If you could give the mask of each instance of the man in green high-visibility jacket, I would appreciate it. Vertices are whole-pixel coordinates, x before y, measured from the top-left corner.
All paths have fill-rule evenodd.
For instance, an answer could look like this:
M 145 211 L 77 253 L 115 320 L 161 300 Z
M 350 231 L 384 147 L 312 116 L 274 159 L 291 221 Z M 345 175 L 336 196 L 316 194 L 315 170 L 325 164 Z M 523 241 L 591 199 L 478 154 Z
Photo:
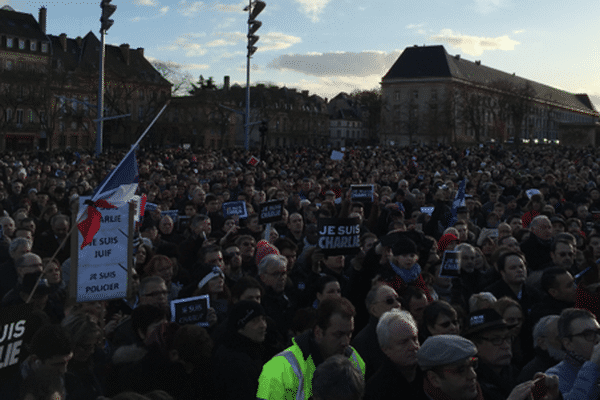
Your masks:
M 316 325 L 312 331 L 304 333 L 293 339 L 293 345 L 274 357 L 264 365 L 259 380 L 259 386 L 256 399 L 265 400 L 308 400 L 312 394 L 312 378 L 317 366 L 331 356 L 338 354 L 345 355 L 359 371 L 364 379 L 365 363 L 358 353 L 349 345 L 354 328 L 354 320 L 355 310 L 349 299 L 338 297 L 324 299 L 318 306 Z

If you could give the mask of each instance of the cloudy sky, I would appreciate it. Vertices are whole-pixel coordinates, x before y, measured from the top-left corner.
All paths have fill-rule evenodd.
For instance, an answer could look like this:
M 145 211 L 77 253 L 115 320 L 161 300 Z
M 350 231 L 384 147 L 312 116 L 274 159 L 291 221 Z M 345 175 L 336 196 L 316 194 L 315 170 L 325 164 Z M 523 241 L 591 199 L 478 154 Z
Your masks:
M 309 91 L 330 98 L 343 91 L 375 88 L 405 47 L 416 45 L 444 45 L 448 52 L 470 60 L 481 60 L 482 64 L 571 92 L 589 94 L 600 111 L 600 37 L 597 28 L 600 24 L 599 0 L 579 0 L 572 2 L 553 0 L 435 0 L 420 1 L 391 0 L 266 0 L 267 6 L 258 18 L 263 24 L 257 33 L 260 37 L 252 62 L 251 83 L 272 83 Z M 143 47 L 147 57 L 181 66 L 196 78 L 201 74 L 222 83 L 224 75 L 230 75 L 232 83 L 245 84 L 247 15 L 243 9 L 249 2 L 230 0 L 179 1 L 157 0 L 112 0 L 119 7 L 113 16 L 115 23 L 108 32 L 107 44 L 129 43 L 132 48 Z M 101 1 L 10 0 L 9 4 L 18 11 L 31 13 L 37 18 L 39 6 L 44 5 L 48 8 L 47 32 L 57 35 L 64 32 L 70 37 L 83 36 L 91 30 L 98 36 Z

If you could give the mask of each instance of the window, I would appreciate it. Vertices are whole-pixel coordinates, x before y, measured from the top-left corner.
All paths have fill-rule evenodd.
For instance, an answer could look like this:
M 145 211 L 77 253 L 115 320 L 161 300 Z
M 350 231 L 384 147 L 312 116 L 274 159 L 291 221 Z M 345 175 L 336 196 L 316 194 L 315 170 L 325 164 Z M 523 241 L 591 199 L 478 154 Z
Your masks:
M 13 38 L 7 38 L 7 43 L 6 41 L 7 45 L 6 43 L 7 48 L 13 48 Z
M 33 110 L 29 110 L 28 113 L 28 123 L 33 123 L 34 121 L 34 115 Z
M 9 71 L 13 69 L 13 62 L 11 60 L 7 60 L 6 63 L 6 70 L 10 70 Z
M 31 51 L 35 51 L 37 50 L 37 46 L 36 42 L 33 42 L 33 40 L 30 44 L 30 49 Z
M 48 53 L 49 48 L 48 43 L 42 43 L 41 49 L 43 53 Z
M 75 121 L 71 122 L 71 130 L 75 131 L 76 129 L 77 131 L 77 123 L 78 122 Z
M 23 123 L 23 120 L 24 112 L 22 109 L 18 109 L 16 112 L 16 122 L 17 126 L 21 127 Z
M 25 48 L 25 40 L 20 39 L 19 42 L 19 48 L 20 50 L 24 50 Z
M 40 122 L 42 123 L 46 123 L 46 115 L 44 111 L 40 111 L 39 114 Z
M 431 100 L 433 101 L 437 101 L 437 91 L 436 89 L 432 89 L 431 94 Z
M 419 95 L 418 90 L 414 90 L 413 93 L 413 97 L 414 99 L 418 99 L 419 96 L 417 95 Z
M 65 130 L 65 125 L 64 121 L 60 121 L 59 126 L 59 128 L 60 132 L 64 132 Z M 60 135 L 63 137 L 64 139 L 64 135 Z M 62 145 L 64 146 L 64 142 Z
M 138 120 L 141 121 L 144 119 L 144 108 L 141 106 L 139 106 L 138 111 Z
M 13 114 L 12 109 L 6 109 L 5 113 L 6 115 L 6 121 L 9 122 L 13 119 L 12 118 Z

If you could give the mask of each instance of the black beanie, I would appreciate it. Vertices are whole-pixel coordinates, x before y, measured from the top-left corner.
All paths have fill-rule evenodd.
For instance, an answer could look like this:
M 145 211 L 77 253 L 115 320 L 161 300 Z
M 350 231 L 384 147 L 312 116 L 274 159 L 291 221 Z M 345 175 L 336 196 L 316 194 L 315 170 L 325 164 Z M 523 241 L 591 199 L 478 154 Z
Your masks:
M 235 304 L 232 308 L 229 315 L 227 328 L 231 331 L 237 332 L 239 329 L 243 329 L 248 322 L 257 317 L 266 315 L 264 308 L 258 302 L 243 300 Z
M 392 251 L 395 256 L 401 255 L 412 254 L 418 254 L 417 247 L 414 241 L 405 237 L 401 237 L 392 247 Z

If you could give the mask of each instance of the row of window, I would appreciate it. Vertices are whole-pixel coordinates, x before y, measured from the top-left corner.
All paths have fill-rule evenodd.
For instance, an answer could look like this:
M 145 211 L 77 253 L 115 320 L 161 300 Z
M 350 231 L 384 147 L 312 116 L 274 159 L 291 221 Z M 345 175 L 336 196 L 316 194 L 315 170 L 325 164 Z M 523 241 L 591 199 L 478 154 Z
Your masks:
M 437 89 L 430 89 L 430 98 L 428 98 L 432 101 L 437 101 L 438 97 L 438 93 Z M 413 90 L 412 91 L 409 90 L 406 92 L 410 94 L 410 99 L 419 99 L 419 90 Z M 394 93 L 394 101 L 398 103 L 401 99 L 402 92 L 399 90 L 395 90 Z
M 28 110 L 18 109 L 14 112 L 11 108 L 5 110 L 5 118 L 7 123 L 13 123 L 18 127 L 22 127 L 25 121 L 30 124 L 35 122 L 35 115 L 33 110 Z M 45 112 L 39 112 L 39 121 L 45 121 Z
M 3 41 L 6 49 L 28 50 L 32 52 L 36 52 L 41 48 L 41 53 L 49 53 L 49 43 L 45 42 L 42 42 L 41 45 L 36 41 L 27 39 L 16 38 L 10 37 L 5 37 Z

